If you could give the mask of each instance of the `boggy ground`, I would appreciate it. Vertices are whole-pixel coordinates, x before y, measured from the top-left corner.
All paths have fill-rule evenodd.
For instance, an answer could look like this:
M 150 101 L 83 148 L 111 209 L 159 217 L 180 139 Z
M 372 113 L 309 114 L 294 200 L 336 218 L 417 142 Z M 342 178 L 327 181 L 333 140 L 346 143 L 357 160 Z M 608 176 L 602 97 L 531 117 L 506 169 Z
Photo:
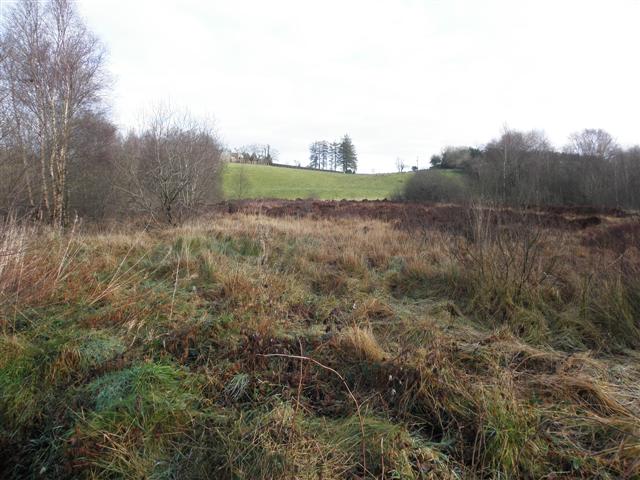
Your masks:
M 533 224 L 540 226 L 573 230 L 585 229 L 618 218 L 630 218 L 638 215 L 618 209 L 581 206 L 570 207 L 562 206 L 539 208 L 517 209 L 508 207 L 470 206 L 450 204 L 430 204 L 381 200 L 364 200 L 360 201 L 348 200 L 335 201 L 298 199 L 300 200 L 237 200 L 220 203 L 213 208 L 216 212 L 257 214 L 275 217 L 306 217 L 318 219 L 358 217 L 390 221 L 403 228 L 443 228 L 449 231 L 468 228 L 470 224 L 469 214 L 479 208 L 491 210 L 493 222 L 499 221 L 503 224 Z
M 414 212 L 388 202 L 358 202 L 370 214 L 335 214 L 345 203 L 319 208 L 315 202 L 286 203 L 285 211 L 238 208 L 181 227 L 144 230 L 121 228 L 110 233 L 56 232 L 8 223 L 3 231 L 0 261 L 0 477 L 5 478 L 515 478 L 637 478 L 640 474 L 640 286 L 637 218 L 610 212 L 520 212 L 450 206 L 421 207 L 440 221 L 409 220 Z M 578 228 L 573 220 L 592 217 L 600 220 Z M 539 221 L 539 215 L 564 218 L 567 223 Z M 289 211 L 310 206 L 312 215 Z

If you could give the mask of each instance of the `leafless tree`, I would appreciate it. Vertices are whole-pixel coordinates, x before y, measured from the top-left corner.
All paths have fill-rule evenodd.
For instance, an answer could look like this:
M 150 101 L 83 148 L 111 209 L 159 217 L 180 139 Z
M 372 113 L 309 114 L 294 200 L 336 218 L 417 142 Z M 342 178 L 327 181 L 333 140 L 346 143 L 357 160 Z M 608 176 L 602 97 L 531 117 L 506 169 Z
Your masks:
M 124 144 L 122 153 L 118 163 L 120 170 L 120 180 L 118 188 L 127 195 L 134 210 L 149 214 L 155 219 L 173 223 L 219 197 L 220 192 L 219 181 L 222 170 L 222 147 L 212 129 L 194 119 L 188 114 L 179 114 L 165 107 L 156 107 L 141 131 L 130 133 Z
M 539 205 L 585 205 L 607 207 L 636 208 L 640 207 L 640 197 L 637 192 L 640 181 L 640 149 L 636 147 L 624 149 L 617 146 L 606 132 L 595 130 L 588 130 L 572 136 L 572 143 L 561 152 L 556 150 L 541 131 L 521 132 L 505 128 L 501 136 L 487 144 L 483 150 L 460 147 L 448 147 L 439 155 L 434 156 L 433 164 L 440 168 L 458 168 L 466 173 L 471 191 L 466 193 L 485 199 L 518 206 Z M 417 199 L 432 200 L 436 191 L 435 177 L 417 176 L 416 180 L 405 187 L 405 196 Z M 451 198 L 451 192 L 443 192 L 441 198 Z
M 550 151 L 551 147 L 544 133 L 540 131 L 521 132 L 504 127 L 501 137 L 487 144 L 485 151 L 486 162 L 478 173 L 481 180 L 481 188 L 484 194 L 494 198 L 498 198 L 505 202 L 527 203 L 533 199 L 530 198 L 531 189 L 521 189 L 525 183 L 526 167 L 531 164 L 531 158 L 540 158 L 544 152 Z
M 89 112 L 80 117 L 71 139 L 71 148 L 69 158 L 69 169 L 67 181 L 68 189 L 68 208 L 69 214 L 93 220 L 98 220 L 115 213 L 119 201 L 114 186 L 116 182 L 116 173 L 114 166 L 120 144 L 117 128 L 106 118 L 98 113 Z
M 96 108 L 100 101 L 100 95 L 105 85 L 103 70 L 103 50 L 96 37 L 89 32 L 78 15 L 71 0 L 24 0 L 15 3 L 5 17 L 2 27 L 2 71 L 0 77 L 2 88 L 6 93 L 5 104 L 11 113 L 13 146 L 21 161 L 30 203 L 56 225 L 64 225 L 67 214 L 68 188 L 67 180 L 72 138 L 80 117 Z
M 601 129 L 585 129 L 580 132 L 573 133 L 569 138 L 569 144 L 565 147 L 565 151 L 579 155 L 584 158 L 585 168 L 585 183 L 589 198 L 603 198 L 608 190 L 614 194 L 616 206 L 619 206 L 620 174 L 617 163 L 612 161 L 619 148 L 612 136 L 607 132 Z M 610 164 L 607 174 L 611 174 L 613 185 L 607 185 L 608 175 L 604 175 L 601 168 L 603 160 Z
M 402 173 L 406 167 L 405 161 L 402 158 L 398 157 L 396 159 L 396 168 L 398 171 L 398 172 Z
M 569 143 L 566 147 L 565 150 L 571 153 L 575 153 L 585 157 L 588 156 L 596 157 L 607 160 L 610 159 L 618 148 L 612 136 L 607 132 L 601 129 L 584 129 L 583 131 L 574 133 L 569 137 Z

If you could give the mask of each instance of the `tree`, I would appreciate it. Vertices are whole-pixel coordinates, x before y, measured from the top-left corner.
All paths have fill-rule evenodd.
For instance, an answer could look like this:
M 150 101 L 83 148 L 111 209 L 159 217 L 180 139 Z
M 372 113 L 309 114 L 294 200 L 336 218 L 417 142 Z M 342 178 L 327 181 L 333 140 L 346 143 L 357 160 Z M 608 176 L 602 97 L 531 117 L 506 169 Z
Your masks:
M 90 112 L 80 117 L 71 139 L 71 148 L 69 156 L 69 169 L 67 181 L 68 189 L 68 214 L 96 220 L 114 212 L 118 199 L 114 187 L 117 181 L 114 167 L 120 140 L 115 125 L 99 113 Z
M 433 168 L 440 168 L 442 164 L 442 155 L 439 155 L 435 154 L 431 156 L 430 163 Z M 417 170 L 418 169 L 416 165 L 415 170 Z
M 67 181 L 73 136 L 80 118 L 88 112 L 94 111 L 100 105 L 100 94 L 105 85 L 103 73 L 103 50 L 97 39 L 89 32 L 76 12 L 71 0 L 24 0 L 11 7 L 4 20 L 1 40 L 3 61 L 0 81 L 12 114 L 12 129 L 13 143 L 20 157 L 30 202 L 55 225 L 61 226 L 66 222 L 69 185 Z M 37 189 L 34 178 L 39 178 Z
M 313 142 L 309 147 L 309 153 L 310 151 L 309 160 L 309 168 L 317 169 L 321 168 L 320 161 L 319 142 Z
M 341 164 L 341 155 L 340 142 L 333 142 L 329 144 L 330 168 L 333 170 L 337 170 L 339 165 Z
M 565 148 L 566 151 L 583 156 L 591 156 L 609 160 L 618 148 L 612 136 L 607 132 L 601 129 L 585 129 L 582 131 L 571 134 L 569 138 L 569 143 Z
M 433 155 L 430 160 L 431 167 L 435 168 L 452 169 L 468 169 L 474 161 L 482 156 L 482 151 L 473 147 L 462 146 L 456 147 L 452 146 L 448 146 L 439 154 Z
M 500 202 L 522 206 L 533 205 L 583 205 L 632 208 L 640 207 L 640 197 L 637 193 L 637 187 L 640 183 L 640 151 L 638 147 L 626 149 L 619 148 L 606 132 L 595 130 L 588 130 L 572 135 L 571 142 L 562 152 L 555 150 L 543 132 L 535 130 L 527 132 L 505 129 L 500 137 L 489 142 L 483 150 L 465 147 L 446 147 L 440 155 L 433 156 L 432 165 L 459 169 L 466 182 L 467 193 Z M 432 180 L 439 177 L 428 177 L 420 175 L 421 182 L 415 180 L 411 185 L 414 193 L 405 191 L 405 197 L 414 199 L 416 191 L 424 190 L 419 196 L 427 198 L 437 187 Z
M 174 223 L 217 198 L 220 192 L 219 183 L 222 164 L 222 148 L 212 129 L 194 120 L 188 113 L 180 114 L 163 107 L 156 107 L 143 131 L 130 133 L 124 144 L 123 151 L 119 164 L 121 171 L 119 189 L 128 196 L 136 210 L 150 214 L 155 219 L 162 219 L 169 223 Z
M 310 157 L 309 168 L 322 169 L 332 169 L 334 160 L 335 160 L 333 149 L 333 144 L 323 140 L 321 141 L 316 141 L 310 145 Z
M 500 138 L 492 141 L 485 147 L 484 164 L 475 172 L 481 176 L 481 187 L 484 193 L 504 202 L 512 202 L 521 203 L 531 200 L 531 189 L 522 187 L 531 184 L 532 178 L 528 178 L 525 174 L 525 167 L 533 157 L 540 157 L 539 153 L 550 150 L 550 145 L 544 133 L 540 131 L 521 132 L 505 127 Z
M 396 160 L 396 168 L 398 171 L 398 172 L 402 173 L 406 167 L 406 165 L 403 159 L 399 157 L 397 157 Z
M 602 129 L 585 129 L 570 135 L 569 142 L 565 147 L 565 151 L 579 155 L 583 161 L 585 169 L 585 186 L 588 197 L 594 200 L 598 198 L 601 203 L 610 191 L 614 194 L 616 206 L 619 206 L 619 187 L 620 179 L 619 162 L 612 161 L 619 148 L 611 135 Z M 611 174 L 613 186 L 607 185 L 607 178 Z M 601 171 L 603 161 L 607 163 L 607 168 Z
M 340 163 L 339 167 L 341 167 L 344 173 L 355 173 L 357 169 L 357 156 L 355 148 L 349 135 L 345 135 L 342 140 L 340 146 Z
M 355 172 L 357 165 L 357 160 L 354 147 L 349 137 L 345 135 L 341 142 L 316 141 L 311 144 L 309 148 L 309 168 L 320 169 L 327 169 L 336 170 L 341 169 L 345 172 L 349 171 Z M 345 153 L 350 157 L 345 165 Z
M 322 169 L 329 169 L 329 142 L 325 141 L 318 142 L 319 156 L 320 164 Z

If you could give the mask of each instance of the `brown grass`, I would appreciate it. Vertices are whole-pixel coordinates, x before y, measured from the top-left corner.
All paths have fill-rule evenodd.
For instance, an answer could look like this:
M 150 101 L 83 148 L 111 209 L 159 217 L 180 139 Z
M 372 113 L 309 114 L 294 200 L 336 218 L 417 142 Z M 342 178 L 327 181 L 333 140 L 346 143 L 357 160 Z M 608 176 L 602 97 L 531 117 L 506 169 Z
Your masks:
M 0 473 L 3 478 L 48 477 L 314 478 L 626 478 L 640 476 L 639 316 L 640 312 L 640 258 L 635 247 L 618 248 L 588 240 L 594 233 L 635 219 L 601 216 L 601 223 L 580 229 L 547 222 L 533 224 L 532 213 L 496 218 L 490 208 L 465 213 L 466 228 L 445 216 L 459 213 L 462 206 L 430 211 L 437 219 L 438 229 L 421 222 L 399 224 L 385 219 L 340 214 L 329 218 L 287 218 L 239 213 L 219 216 L 167 230 L 96 233 L 80 230 L 61 233 L 10 222 L 0 240 L 0 420 Z

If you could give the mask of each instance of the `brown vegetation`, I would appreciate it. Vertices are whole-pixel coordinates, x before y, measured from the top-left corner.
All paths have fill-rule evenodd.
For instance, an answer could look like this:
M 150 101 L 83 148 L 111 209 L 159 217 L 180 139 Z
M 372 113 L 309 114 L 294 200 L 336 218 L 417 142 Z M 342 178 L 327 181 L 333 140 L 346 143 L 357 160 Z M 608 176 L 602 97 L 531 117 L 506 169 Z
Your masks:
M 214 206 L 213 211 L 217 213 L 241 213 L 265 215 L 271 217 L 308 217 L 314 219 L 350 218 L 354 217 L 376 219 L 391 222 L 399 228 L 414 229 L 440 229 L 455 233 L 467 230 L 470 224 L 469 212 L 490 209 L 492 223 L 545 227 L 564 230 L 580 230 L 599 225 L 607 226 L 636 225 L 638 222 L 618 223 L 618 218 L 630 219 L 639 218 L 636 214 L 613 208 L 555 206 L 540 208 L 518 209 L 491 204 L 471 210 L 468 206 L 458 204 L 398 202 L 382 200 L 366 201 L 345 200 L 339 201 L 300 200 L 251 200 L 223 202 Z M 626 226 L 622 228 L 634 228 Z
M 592 240 L 617 229 L 635 231 L 636 218 L 599 213 L 497 210 L 489 207 L 419 206 L 419 221 L 409 221 L 413 206 L 381 202 L 267 202 L 259 203 L 232 204 L 244 212 L 214 214 L 210 219 L 171 229 L 57 233 L 9 223 L 3 228 L 0 345 L 1 470 L 4 479 L 41 474 L 57 477 L 312 478 L 596 478 L 634 478 L 640 474 L 640 398 L 637 393 L 640 302 L 638 243 L 614 244 Z M 579 229 L 572 222 L 581 216 L 600 218 L 600 223 Z

